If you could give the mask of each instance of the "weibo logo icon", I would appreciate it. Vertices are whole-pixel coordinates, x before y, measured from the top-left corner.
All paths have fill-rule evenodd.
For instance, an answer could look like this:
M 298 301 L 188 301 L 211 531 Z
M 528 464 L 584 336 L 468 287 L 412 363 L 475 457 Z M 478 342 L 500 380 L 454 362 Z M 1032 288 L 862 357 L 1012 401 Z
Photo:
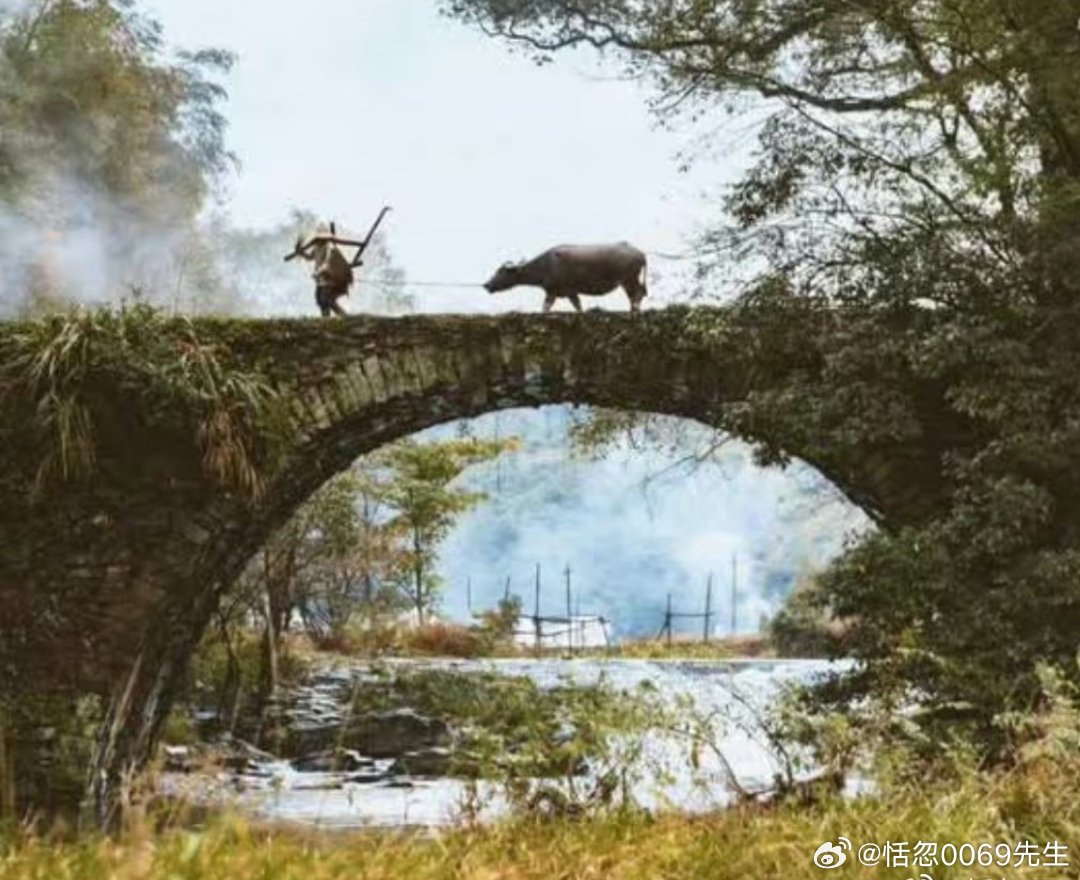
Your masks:
M 849 853 L 852 845 L 847 837 L 839 837 L 836 843 L 829 841 L 822 843 L 814 853 L 813 862 L 817 867 L 828 870 L 838 868 L 846 862 L 847 858 L 846 849 Z

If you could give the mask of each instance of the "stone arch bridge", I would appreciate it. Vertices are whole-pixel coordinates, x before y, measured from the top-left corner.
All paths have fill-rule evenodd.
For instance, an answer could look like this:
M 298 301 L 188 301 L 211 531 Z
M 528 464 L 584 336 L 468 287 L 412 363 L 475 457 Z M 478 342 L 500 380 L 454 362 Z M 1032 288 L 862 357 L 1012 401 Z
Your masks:
M 28 584 L 79 581 L 90 591 L 138 594 L 146 614 L 126 621 L 116 638 L 131 648 L 115 672 L 109 717 L 98 752 L 92 791 L 100 810 L 113 801 L 121 779 L 148 756 L 193 652 L 220 599 L 255 551 L 317 487 L 368 451 L 436 424 L 508 408 L 573 403 L 681 416 L 727 430 L 754 442 L 771 458 L 800 457 L 814 466 L 881 524 L 916 521 L 928 512 L 941 468 L 937 452 L 924 441 L 933 412 L 913 411 L 910 437 L 850 431 L 847 408 L 809 407 L 850 329 L 835 314 L 811 309 L 781 316 L 749 309 L 672 308 L 639 316 L 594 312 L 584 315 L 424 316 L 390 319 L 357 317 L 338 321 L 285 320 L 199 324 L 200 338 L 229 347 L 242 367 L 262 373 L 288 399 L 292 422 L 286 461 L 257 504 L 216 489 L 149 448 L 102 467 L 103 474 L 126 472 L 122 491 L 107 484 L 68 517 L 64 535 L 25 539 L 25 553 L 0 557 L 0 582 Z M 891 382 L 886 363 L 865 366 Z

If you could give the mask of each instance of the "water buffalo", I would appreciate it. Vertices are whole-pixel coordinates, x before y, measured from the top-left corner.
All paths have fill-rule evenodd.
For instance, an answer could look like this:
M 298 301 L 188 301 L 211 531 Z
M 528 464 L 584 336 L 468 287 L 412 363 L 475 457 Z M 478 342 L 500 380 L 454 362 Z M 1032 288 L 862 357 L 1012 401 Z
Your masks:
M 580 295 L 595 296 L 607 294 L 621 286 L 629 296 L 631 312 L 638 312 L 647 292 L 644 277 L 646 266 L 646 254 L 627 243 L 584 246 L 566 245 L 555 247 L 524 263 L 503 265 L 483 287 L 492 294 L 523 285 L 542 287 L 545 292 L 544 312 L 550 311 L 559 297 L 568 298 L 578 312 L 582 311 Z

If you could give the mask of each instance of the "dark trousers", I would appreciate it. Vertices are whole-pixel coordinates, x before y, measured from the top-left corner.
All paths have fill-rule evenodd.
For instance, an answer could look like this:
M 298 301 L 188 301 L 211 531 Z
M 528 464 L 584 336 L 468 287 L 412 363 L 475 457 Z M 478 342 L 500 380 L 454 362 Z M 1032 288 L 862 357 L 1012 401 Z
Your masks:
M 321 312 L 324 317 L 334 314 L 345 317 L 347 313 L 338 305 L 337 300 L 346 292 L 332 286 L 324 285 L 317 285 L 315 293 L 316 302 Z

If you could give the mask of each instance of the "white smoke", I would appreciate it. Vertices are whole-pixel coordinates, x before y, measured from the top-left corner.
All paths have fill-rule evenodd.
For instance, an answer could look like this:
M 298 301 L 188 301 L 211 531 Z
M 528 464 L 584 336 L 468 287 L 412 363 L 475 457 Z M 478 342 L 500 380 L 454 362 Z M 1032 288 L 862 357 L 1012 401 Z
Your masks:
M 284 262 L 283 257 L 294 245 L 298 234 L 311 234 L 316 221 L 312 212 L 296 211 L 279 225 L 261 229 L 239 229 L 219 214 L 188 221 L 180 208 L 160 212 L 174 221 L 151 224 L 134 211 L 72 175 L 53 173 L 39 177 L 35 184 L 36 197 L 17 208 L 0 204 L 0 319 L 75 304 L 93 307 L 137 300 L 180 314 L 225 314 L 263 317 L 317 315 L 309 264 L 302 261 Z M 409 311 L 413 305 L 403 291 L 404 274 L 394 266 L 389 248 L 380 234 L 371 244 L 351 297 L 343 302 L 348 311 L 387 314 Z M 356 237 L 345 228 L 340 234 Z
M 5 128 L 0 145 L 2 196 L 0 215 L 0 318 L 75 304 L 102 305 L 138 298 L 178 311 L 205 311 L 223 305 L 214 297 L 215 271 L 204 235 L 193 215 L 198 190 L 181 163 L 174 168 L 167 148 L 146 163 L 145 172 L 167 179 L 133 198 L 117 195 L 100 179 L 96 161 L 110 145 L 111 119 L 77 112 L 76 99 L 53 87 L 32 82 L 34 76 L 10 61 L 18 55 L 6 51 L 0 59 L 0 77 L 6 93 L 16 96 L 14 112 L 4 115 Z M 0 38 L 34 31 L 39 13 L 59 8 L 45 0 L 0 0 Z M 33 108 L 31 124 L 20 124 L 19 100 Z M 74 68 L 64 68 L 64 76 L 78 76 L 79 60 L 69 59 Z
M 7 318 L 33 308 L 68 303 L 92 305 L 115 304 L 124 299 L 140 298 L 177 308 L 186 288 L 182 270 L 186 250 L 193 245 L 194 230 L 180 225 L 150 226 L 119 204 L 73 177 L 56 174 L 37 184 L 39 195 L 26 205 L 0 208 L 0 313 Z
M 140 185 L 134 173 L 131 182 L 139 195 L 122 197 L 95 177 L 95 157 L 110 145 L 109 121 L 69 113 L 62 94 L 62 136 L 48 126 L 16 124 L 19 114 L 7 114 L 0 141 L 0 319 L 78 305 L 97 306 L 140 300 L 176 313 L 268 316 L 317 314 L 309 265 L 301 261 L 286 264 L 282 259 L 300 233 L 310 234 L 320 219 L 310 212 L 296 211 L 279 225 L 263 229 L 242 229 L 210 212 L 222 206 L 215 201 L 201 218 L 194 216 L 199 186 L 182 160 L 174 169 L 167 149 L 158 157 L 141 156 L 140 174 L 161 174 L 162 182 Z M 401 295 L 401 272 L 394 268 L 387 249 L 377 238 L 366 257 L 360 286 L 345 306 L 351 311 L 387 312 L 402 311 L 408 304 Z M 0 38 L 36 19 L 37 9 L 46 10 L 49 0 L 0 0 Z M 0 89 L 45 104 L 26 74 L 0 53 Z M 363 284 L 373 274 L 379 277 L 378 284 Z M 340 231 L 355 238 L 355 232 L 341 226 Z
M 507 576 L 531 613 L 536 563 L 542 564 L 542 613 L 555 615 L 565 609 L 565 566 L 572 568 L 573 600 L 583 612 L 604 614 L 620 635 L 650 636 L 660 629 L 669 592 L 677 612 L 698 613 L 704 608 L 707 578 L 712 574 L 716 633 L 727 632 L 731 623 L 732 563 L 735 567 L 737 631 L 756 632 L 763 617 L 771 617 L 798 580 L 821 569 L 846 546 L 846 541 L 870 530 L 869 520 L 808 466 L 797 462 L 785 471 L 754 466 L 748 446 L 734 442 L 724 446 L 722 461 L 692 469 L 675 466 L 686 453 L 676 450 L 642 450 L 620 445 L 598 461 L 569 458 L 566 448 L 569 417 L 565 408 L 546 408 L 538 413 L 522 411 L 485 416 L 469 424 L 478 436 L 515 435 L 525 442 L 520 452 L 469 470 L 462 485 L 488 494 L 490 500 L 462 518 L 440 553 L 440 569 L 446 581 L 442 608 L 449 616 L 467 620 L 465 582 L 471 579 L 474 610 L 492 607 L 503 594 Z M 457 425 L 433 429 L 427 436 L 453 435 Z M 679 632 L 697 632 L 701 622 L 682 622 Z

